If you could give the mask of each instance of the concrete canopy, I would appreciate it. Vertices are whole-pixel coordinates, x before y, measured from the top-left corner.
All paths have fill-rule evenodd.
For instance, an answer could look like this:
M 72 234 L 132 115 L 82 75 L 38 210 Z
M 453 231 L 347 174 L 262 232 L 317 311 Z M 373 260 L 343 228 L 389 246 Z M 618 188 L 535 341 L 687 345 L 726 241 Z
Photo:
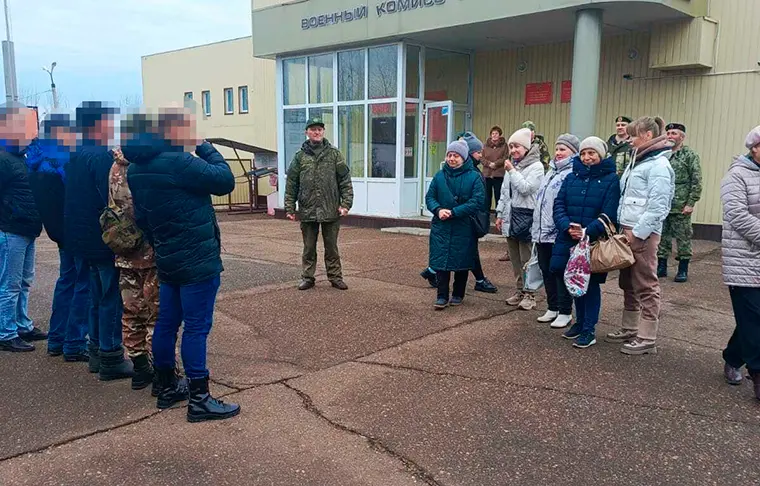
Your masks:
M 389 1 L 375 0 L 310 0 L 287 3 L 252 11 L 254 55 L 258 57 L 270 57 L 318 51 L 363 44 L 405 40 L 443 47 L 477 50 L 499 49 L 564 41 L 573 38 L 577 10 L 588 8 L 602 9 L 604 13 L 605 34 L 616 34 L 644 28 L 653 23 L 666 22 L 707 15 L 707 0 L 547 0 L 539 3 L 520 0 L 423 0 L 430 3 L 425 7 L 387 13 Z M 351 20 L 329 21 L 336 12 L 353 12 Z M 423 1 L 411 0 L 418 6 Z M 392 0 L 395 9 L 399 0 Z M 357 19 L 356 12 L 365 14 Z

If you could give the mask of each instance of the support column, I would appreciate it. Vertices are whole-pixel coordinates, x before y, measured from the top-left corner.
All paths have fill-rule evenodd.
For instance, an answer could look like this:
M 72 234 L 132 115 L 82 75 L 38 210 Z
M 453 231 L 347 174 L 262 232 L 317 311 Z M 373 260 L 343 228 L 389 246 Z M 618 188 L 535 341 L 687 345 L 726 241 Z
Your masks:
M 595 130 L 599 85 L 600 62 L 601 58 L 602 24 L 603 11 L 599 9 L 589 9 L 577 11 L 572 77 L 572 93 L 570 121 L 570 131 L 581 139 L 593 135 Z

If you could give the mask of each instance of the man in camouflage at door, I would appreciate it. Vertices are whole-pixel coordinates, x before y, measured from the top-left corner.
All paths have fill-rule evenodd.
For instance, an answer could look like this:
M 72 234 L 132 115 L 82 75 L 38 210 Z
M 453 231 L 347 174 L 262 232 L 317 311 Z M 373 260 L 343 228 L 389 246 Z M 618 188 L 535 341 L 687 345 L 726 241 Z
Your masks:
M 701 198 L 702 188 L 702 179 L 700 157 L 694 150 L 684 144 L 686 136 L 686 128 L 683 124 L 671 123 L 666 127 L 668 139 L 674 143 L 673 154 L 670 162 L 675 174 L 675 193 L 670 213 L 664 223 L 662 235 L 658 253 L 658 277 L 667 277 L 667 263 L 672 251 L 672 239 L 677 241 L 677 258 L 679 265 L 675 281 L 680 283 L 688 281 L 688 273 L 689 263 L 692 256 L 692 216 L 696 202 Z
M 159 310 L 159 286 L 154 251 L 145 238 L 140 249 L 128 256 L 116 255 L 115 266 L 121 271 L 119 284 L 123 302 L 122 324 L 123 342 L 134 365 L 134 375 L 132 379 L 132 389 L 142 389 L 153 383 L 154 374 L 152 363 L 152 337 Z M 114 153 L 114 162 L 109 175 L 109 204 L 122 209 L 127 217 L 134 219 L 134 205 L 127 181 L 128 162 L 119 148 Z
M 347 215 L 353 204 L 353 191 L 350 170 L 341 152 L 332 146 L 324 136 L 324 122 L 318 118 L 312 118 L 307 122 L 306 129 L 307 140 L 303 144 L 301 149 L 295 156 L 288 169 L 285 196 L 285 209 L 288 219 L 295 221 L 297 211 L 301 224 L 304 246 L 302 258 L 303 269 L 302 280 L 298 286 L 299 290 L 307 290 L 314 287 L 317 258 L 317 241 L 321 225 L 325 250 L 325 264 L 328 277 L 333 287 L 342 290 L 347 290 L 347 285 L 343 280 L 341 263 L 337 243 L 341 217 Z
M 621 177 L 630 162 L 632 153 L 631 137 L 627 132 L 627 127 L 633 120 L 629 117 L 620 115 L 615 120 L 616 133 L 611 136 L 608 141 L 609 155 L 615 160 L 617 176 Z
M 534 122 L 530 121 L 527 121 L 522 124 L 521 128 L 528 128 L 531 132 L 533 145 L 538 145 L 540 149 L 540 159 L 544 167 L 544 171 L 548 172 L 549 168 L 549 164 L 551 160 L 551 155 L 545 142 L 543 135 L 536 133 L 536 126 Z

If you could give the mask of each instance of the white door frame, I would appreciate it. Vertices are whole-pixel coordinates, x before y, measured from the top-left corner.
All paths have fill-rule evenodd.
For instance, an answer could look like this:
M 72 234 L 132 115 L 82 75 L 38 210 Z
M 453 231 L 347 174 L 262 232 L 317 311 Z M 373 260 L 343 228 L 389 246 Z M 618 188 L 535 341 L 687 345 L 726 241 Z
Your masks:
M 447 141 L 447 145 L 453 141 L 454 119 L 454 103 L 450 100 L 445 101 L 433 102 L 425 103 L 423 109 L 423 128 L 421 144 L 423 157 L 421 158 L 419 170 L 421 191 L 420 192 L 421 214 L 425 216 L 433 216 L 427 209 L 425 203 L 425 195 L 430 182 L 432 181 L 432 177 L 427 177 L 427 171 L 429 151 L 429 145 L 428 134 L 430 126 L 430 110 L 438 108 L 442 108 L 442 115 L 446 117 L 447 126 L 446 130 Z

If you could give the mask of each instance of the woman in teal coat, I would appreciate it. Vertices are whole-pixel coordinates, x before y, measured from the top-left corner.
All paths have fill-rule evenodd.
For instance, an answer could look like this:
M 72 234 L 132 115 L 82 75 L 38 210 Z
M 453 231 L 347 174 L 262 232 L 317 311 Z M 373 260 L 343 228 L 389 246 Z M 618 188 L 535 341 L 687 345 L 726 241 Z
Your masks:
M 471 217 L 477 214 L 485 204 L 485 187 L 479 172 L 468 159 L 469 146 L 463 141 L 455 141 L 448 146 L 445 165 L 434 177 L 426 195 L 426 204 L 428 209 L 434 216 L 431 224 L 429 258 L 429 267 L 437 272 L 438 290 L 435 308 L 440 311 L 450 305 L 454 306 L 461 305 L 464 297 L 469 271 L 474 267 L 477 239 Z M 452 271 L 455 275 L 452 296 L 449 302 L 449 287 Z

